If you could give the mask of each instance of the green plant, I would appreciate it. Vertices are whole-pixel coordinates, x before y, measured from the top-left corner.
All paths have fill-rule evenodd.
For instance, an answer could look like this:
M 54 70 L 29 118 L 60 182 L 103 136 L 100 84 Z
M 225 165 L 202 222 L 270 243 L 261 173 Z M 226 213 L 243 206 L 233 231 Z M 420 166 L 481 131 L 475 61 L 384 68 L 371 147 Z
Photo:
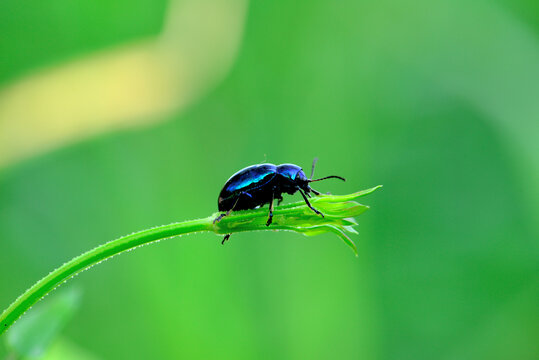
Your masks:
M 273 223 L 270 228 L 266 226 L 267 214 L 267 209 L 259 209 L 234 212 L 214 225 L 213 221 L 218 214 L 213 214 L 206 218 L 170 224 L 144 230 L 116 239 L 97 247 L 74 258 L 50 273 L 37 282 L 12 303 L 0 316 L 0 335 L 4 332 L 22 315 L 32 306 L 46 295 L 64 282 L 81 272 L 109 258 L 128 250 L 157 241 L 181 235 L 206 231 L 210 231 L 219 234 L 228 234 L 247 231 L 282 230 L 299 232 L 309 236 L 325 233 L 333 233 L 339 236 L 347 245 L 351 247 L 357 257 L 357 249 L 353 241 L 348 237 L 347 233 L 357 233 L 353 228 L 357 223 L 354 218 L 366 211 L 369 207 L 352 200 L 372 193 L 382 185 L 347 195 L 323 195 L 313 198 L 310 203 L 324 213 L 324 217 L 317 215 L 302 201 L 276 207 L 274 211 Z

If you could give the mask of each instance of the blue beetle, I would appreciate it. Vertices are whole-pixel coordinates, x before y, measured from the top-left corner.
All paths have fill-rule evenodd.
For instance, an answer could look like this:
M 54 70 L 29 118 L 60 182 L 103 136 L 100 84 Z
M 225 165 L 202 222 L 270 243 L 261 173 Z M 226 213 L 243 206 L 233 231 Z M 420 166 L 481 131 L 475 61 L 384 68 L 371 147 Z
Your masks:
M 237 172 L 229 178 L 220 192 L 218 200 L 218 210 L 225 212 L 219 215 L 214 221 L 214 224 L 233 211 L 251 209 L 257 208 L 265 204 L 269 203 L 269 215 L 266 225 L 269 226 L 272 222 L 274 206 L 274 200 L 278 200 L 278 205 L 283 199 L 281 194 L 286 193 L 291 195 L 298 191 L 300 192 L 309 208 L 313 210 L 316 214 L 323 216 L 323 214 L 311 205 L 307 197 L 311 197 L 311 192 L 318 196 L 321 193 L 309 187 L 309 183 L 332 178 L 336 178 L 345 181 L 343 177 L 333 175 L 314 180 L 312 180 L 316 159 L 315 159 L 312 166 L 311 177 L 307 178 L 301 167 L 293 164 L 286 164 L 276 165 L 267 163 L 254 165 L 245 168 Z M 230 234 L 226 234 L 222 242 L 223 244 L 230 236 Z

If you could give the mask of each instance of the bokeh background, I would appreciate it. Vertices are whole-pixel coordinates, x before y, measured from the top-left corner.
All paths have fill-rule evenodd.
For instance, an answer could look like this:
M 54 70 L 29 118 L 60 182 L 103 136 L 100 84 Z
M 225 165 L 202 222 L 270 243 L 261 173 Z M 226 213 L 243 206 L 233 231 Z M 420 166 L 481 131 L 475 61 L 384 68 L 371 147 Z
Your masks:
M 268 232 L 236 234 L 225 247 L 214 234 L 200 234 L 169 240 L 119 256 L 80 275 L 67 285 L 81 289 L 80 305 L 55 342 L 64 347 L 64 358 L 121 359 L 538 359 L 539 353 L 539 2 L 527 0 L 385 1 L 97 0 L 0 1 L 0 305 L 2 309 L 36 280 L 75 255 L 118 236 L 152 226 L 207 216 L 216 210 L 217 192 L 234 171 L 257 162 L 293 162 L 309 170 L 312 159 L 318 157 L 317 175 L 340 174 L 349 180 L 345 183 L 327 181 L 318 185 L 319 190 L 345 194 L 383 183 L 384 188 L 362 200 L 372 209 L 359 218 L 358 259 L 338 238 L 328 235 L 307 238 L 297 234 Z M 5 341 L 0 341 L 0 357 L 12 352 Z

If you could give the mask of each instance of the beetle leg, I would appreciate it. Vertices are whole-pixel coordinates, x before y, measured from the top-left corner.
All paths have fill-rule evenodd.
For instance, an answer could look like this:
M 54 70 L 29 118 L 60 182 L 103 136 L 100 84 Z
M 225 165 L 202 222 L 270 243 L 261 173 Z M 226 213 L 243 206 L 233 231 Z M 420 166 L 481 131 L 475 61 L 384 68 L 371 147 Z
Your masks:
M 236 206 L 238 202 L 240 197 L 243 193 L 241 193 L 236 199 L 236 200 L 232 208 L 227 211 L 226 213 L 222 214 L 221 214 L 216 218 L 213 220 L 213 224 L 217 223 L 218 222 L 223 218 L 226 216 L 230 215 L 230 214 L 234 209 Z M 252 195 L 245 193 L 250 196 Z
M 320 195 L 321 193 L 316 190 L 315 190 L 311 188 L 310 191 L 312 192 L 316 195 Z
M 269 207 L 269 216 L 267 221 L 266 226 L 269 226 L 272 222 L 273 213 L 274 207 L 274 195 L 272 192 L 272 196 Z
M 224 217 L 230 214 L 230 210 L 225 213 L 221 214 L 213 220 L 213 224 L 217 223 L 218 222 Z
M 248 193 L 244 192 L 242 192 L 237 198 L 232 208 L 229 210 L 224 214 L 220 214 L 213 222 L 214 224 L 219 221 L 224 217 L 227 216 L 233 211 L 237 204 L 241 195 L 247 195 L 252 198 L 252 195 Z M 226 234 L 223 239 L 221 243 L 223 246 L 225 242 L 228 241 L 231 235 L 232 234 Z
M 226 216 L 230 215 L 230 213 L 231 213 L 233 209 L 231 209 L 229 210 L 225 213 L 219 215 L 218 217 L 213 220 L 213 224 L 218 223 L 216 222 L 222 221 L 220 220 Z
M 315 213 L 324 217 L 324 215 L 319 211 L 312 206 L 308 200 L 304 192 L 299 188 L 298 187 L 299 192 L 300 192 L 309 208 L 315 212 Z

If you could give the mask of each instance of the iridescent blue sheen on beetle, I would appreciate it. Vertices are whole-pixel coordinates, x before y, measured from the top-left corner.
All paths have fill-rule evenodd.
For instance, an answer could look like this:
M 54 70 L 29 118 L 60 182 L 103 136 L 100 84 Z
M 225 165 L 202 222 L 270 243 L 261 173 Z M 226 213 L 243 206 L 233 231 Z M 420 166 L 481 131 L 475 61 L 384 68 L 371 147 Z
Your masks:
M 312 164 L 311 178 L 307 178 L 301 167 L 293 164 L 283 164 L 277 166 L 273 164 L 260 164 L 247 167 L 237 172 L 228 179 L 220 193 L 218 200 L 218 209 L 225 212 L 217 217 L 214 221 L 214 224 L 233 211 L 238 210 L 244 210 L 257 208 L 269 202 L 269 215 L 266 225 L 269 226 L 272 222 L 274 206 L 274 199 L 278 200 L 278 205 L 283 199 L 281 194 L 286 193 L 291 195 L 298 191 L 300 192 L 308 206 L 317 214 L 324 215 L 313 207 L 306 197 L 311 197 L 310 192 L 320 196 L 320 193 L 309 186 L 309 183 L 330 178 L 337 178 L 346 181 L 342 177 L 333 175 L 318 179 L 312 180 L 316 158 Z M 226 234 L 223 243 L 230 237 L 230 234 Z

